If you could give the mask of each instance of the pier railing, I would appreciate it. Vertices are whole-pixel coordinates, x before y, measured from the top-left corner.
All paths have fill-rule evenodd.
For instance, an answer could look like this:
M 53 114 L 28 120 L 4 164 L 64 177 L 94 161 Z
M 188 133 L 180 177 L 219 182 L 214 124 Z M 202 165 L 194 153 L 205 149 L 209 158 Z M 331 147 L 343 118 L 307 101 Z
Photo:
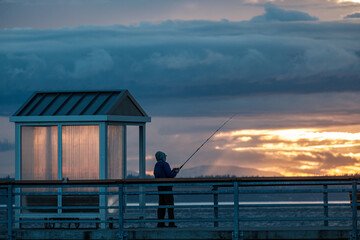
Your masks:
M 280 228 L 302 229 L 306 227 L 326 229 L 334 227 L 348 230 L 350 239 L 359 239 L 358 232 L 357 198 L 359 178 L 347 177 L 310 177 L 288 178 L 216 178 L 170 179 L 81 180 L 47 181 L 0 181 L 0 238 L 14 239 L 17 231 L 23 229 L 49 230 L 54 229 L 111 229 L 116 232 L 116 239 L 126 239 L 128 231 L 132 229 L 152 229 L 157 230 L 157 222 L 174 222 L 179 229 L 208 228 L 220 231 L 227 229 L 232 231 L 234 239 L 243 239 L 243 232 L 255 228 L 259 229 Z M 173 194 L 175 198 L 175 205 L 166 206 L 158 205 L 158 194 Z M 157 211 L 161 208 L 173 208 L 175 212 L 175 219 L 168 219 L 162 220 L 157 218 Z M 172 186 L 172 191 L 158 191 L 158 186 Z

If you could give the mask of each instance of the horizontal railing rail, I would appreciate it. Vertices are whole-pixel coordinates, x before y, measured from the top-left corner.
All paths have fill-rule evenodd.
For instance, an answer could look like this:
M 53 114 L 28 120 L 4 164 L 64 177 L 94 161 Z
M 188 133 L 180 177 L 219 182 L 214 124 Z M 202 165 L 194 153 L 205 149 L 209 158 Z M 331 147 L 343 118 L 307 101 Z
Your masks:
M 241 232 L 254 225 L 265 228 L 282 227 L 286 225 L 294 229 L 306 226 L 313 227 L 336 227 L 350 230 L 352 239 L 358 239 L 358 198 L 351 198 L 358 195 L 358 186 L 360 179 L 356 177 L 299 177 L 291 178 L 281 177 L 261 178 L 205 178 L 183 179 L 130 179 L 108 180 L 57 180 L 47 181 L 43 180 L 35 181 L 24 180 L 20 181 L 0 181 L 0 224 L 7 232 L 6 239 L 14 239 L 14 232 L 20 229 L 51 229 L 60 227 L 75 228 L 108 228 L 117 230 L 119 239 L 125 239 L 127 231 L 133 228 L 154 228 L 159 223 L 164 222 L 173 223 L 184 229 L 194 227 L 205 228 L 232 229 L 234 239 L 241 239 Z M 175 205 L 158 205 L 158 194 L 173 195 L 175 199 Z M 175 219 L 158 219 L 158 209 L 175 209 Z M 173 190 L 159 191 L 157 187 L 168 186 Z

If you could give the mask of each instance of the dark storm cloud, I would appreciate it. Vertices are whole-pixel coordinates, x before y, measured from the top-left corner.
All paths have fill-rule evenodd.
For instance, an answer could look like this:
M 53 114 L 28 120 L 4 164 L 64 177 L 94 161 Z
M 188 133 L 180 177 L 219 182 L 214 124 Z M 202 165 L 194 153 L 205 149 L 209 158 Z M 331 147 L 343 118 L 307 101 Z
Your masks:
M 275 21 L 285 22 L 296 21 L 314 21 L 318 20 L 318 18 L 313 16 L 311 16 L 307 13 L 299 11 L 291 10 L 285 10 L 278 7 L 274 4 L 270 2 L 269 2 L 265 4 L 265 12 L 263 15 L 257 16 L 251 19 L 252 22 L 256 22 Z
M 360 18 L 360 12 L 356 12 L 356 13 L 349 14 L 344 17 L 344 19 L 345 19 Z
M 1 141 L 0 139 L 0 152 L 6 152 L 4 151 L 14 150 L 15 146 L 15 144 L 8 141 L 9 140 L 5 140 Z
M 157 115 L 168 115 L 178 106 L 176 113 L 185 115 L 200 114 L 211 109 L 215 111 L 224 109 L 224 105 L 218 102 L 237 101 L 236 98 L 256 96 L 275 96 L 279 94 L 302 94 L 356 91 L 360 90 L 359 24 L 342 22 L 331 23 L 279 22 L 270 21 L 261 23 L 247 22 L 231 22 L 225 21 L 168 21 L 157 24 L 143 23 L 137 26 L 124 26 L 120 25 L 103 27 L 90 26 L 49 30 L 14 29 L 0 31 L 0 97 L 1 115 L 7 115 L 15 110 L 34 90 L 97 89 L 128 89 L 147 107 L 155 109 Z M 283 15 L 290 21 L 296 19 L 295 13 L 282 10 L 273 5 L 266 5 L 270 8 L 277 8 L 272 16 Z M 256 98 L 252 103 L 243 99 L 239 103 L 245 113 L 247 109 L 257 109 L 260 105 L 255 107 Z M 229 104 L 228 112 L 234 111 Z M 282 106 L 281 101 L 276 106 Z

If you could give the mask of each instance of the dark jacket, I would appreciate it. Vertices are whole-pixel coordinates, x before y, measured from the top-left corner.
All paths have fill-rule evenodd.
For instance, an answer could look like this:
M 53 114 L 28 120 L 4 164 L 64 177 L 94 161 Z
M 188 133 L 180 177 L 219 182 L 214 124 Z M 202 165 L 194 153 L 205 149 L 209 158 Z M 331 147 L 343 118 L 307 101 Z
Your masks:
M 175 171 L 171 170 L 170 165 L 166 162 L 161 160 L 156 162 L 154 169 L 154 174 L 155 178 L 174 178 L 177 174 Z

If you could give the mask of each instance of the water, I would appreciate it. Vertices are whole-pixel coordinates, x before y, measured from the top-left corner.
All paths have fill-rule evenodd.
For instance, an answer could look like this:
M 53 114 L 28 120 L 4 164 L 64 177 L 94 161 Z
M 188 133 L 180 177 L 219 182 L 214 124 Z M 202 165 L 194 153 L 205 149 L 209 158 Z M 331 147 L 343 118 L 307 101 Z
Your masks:
M 284 219 L 305 218 L 320 218 L 324 217 L 324 206 L 310 206 L 314 204 L 322 204 L 322 201 L 309 201 L 305 202 L 291 201 L 280 201 L 278 202 L 239 202 L 239 212 L 240 228 L 244 229 L 251 228 L 293 227 L 317 227 L 324 226 L 324 221 L 290 221 Z M 193 203 L 185 202 L 176 202 L 175 218 L 184 220 L 193 219 L 198 219 L 200 221 L 190 222 L 178 222 L 177 225 L 184 228 L 189 227 L 194 228 L 208 227 L 210 228 L 214 226 L 214 222 L 201 222 L 200 220 L 204 220 L 214 218 L 215 213 L 212 207 L 213 202 L 199 202 Z M 225 228 L 233 228 L 234 210 L 232 202 L 219 202 L 218 219 L 227 219 L 230 221 L 224 222 L 219 222 L 217 226 Z M 330 206 L 328 209 L 328 218 L 352 218 L 352 211 L 350 206 Z M 351 227 L 352 223 L 350 219 L 347 221 L 341 220 L 329 221 L 328 225 L 331 227 Z M 126 218 L 137 219 L 142 215 L 140 209 L 126 209 Z M 152 208 L 145 209 L 145 217 L 148 219 L 156 219 L 157 210 Z M 328 203 L 333 204 L 349 204 L 349 201 L 336 201 Z M 139 224 L 127 223 L 125 227 L 139 227 Z M 147 203 L 146 207 L 156 207 L 157 203 Z M 263 206 L 259 206 L 264 204 L 269 205 L 281 205 L 275 207 Z M 154 226 L 154 223 L 145 223 L 146 227 Z M 270 218 L 273 219 L 282 219 L 286 221 L 279 220 L 263 221 Z M 138 206 L 138 203 L 132 203 L 127 206 Z M 305 206 L 299 207 L 295 205 L 304 204 Z M 255 205 L 251 207 L 245 206 L 250 204 Z M 260 220 L 252 221 L 256 219 L 262 219 Z
M 322 201 L 308 201 L 304 202 L 292 201 L 280 201 L 278 202 L 239 202 L 239 211 L 240 229 L 288 227 L 324 227 L 324 221 L 306 221 L 303 219 L 299 221 L 290 221 L 285 219 L 302 218 L 319 218 L 324 217 L 324 206 L 311 206 L 314 204 L 322 204 Z M 197 202 L 193 203 L 187 202 L 175 202 L 175 219 L 186 221 L 176 223 L 179 228 L 213 228 L 215 223 L 205 221 L 208 219 L 213 219 L 215 215 L 212 202 Z M 128 203 L 125 212 L 125 219 L 130 220 L 135 220 L 142 219 L 142 215 L 147 220 L 157 220 L 157 203 L 147 203 L 143 212 L 138 207 L 139 203 Z M 234 228 L 234 210 L 232 202 L 220 202 L 218 210 L 218 219 L 228 221 L 220 222 L 217 225 L 222 228 Z M 329 206 L 328 213 L 329 218 L 350 218 L 352 217 L 352 211 L 350 206 Z M 352 223 L 351 218 L 347 221 L 341 220 L 329 221 L 328 225 L 331 227 L 338 227 L 351 228 Z M 152 228 L 156 226 L 155 222 L 142 224 L 138 223 L 125 223 L 124 228 L 136 228 L 141 227 Z M 44 223 L 31 223 L 26 226 L 33 228 L 44 228 Z M 7 220 L 7 211 L 1 208 L 0 213 L 0 220 Z M 84 223 L 80 223 L 80 228 L 94 228 L 95 224 Z M 348 204 L 350 201 L 336 201 L 328 203 L 333 204 Z M 4 232 L 7 228 L 6 224 L 0 224 L 0 230 Z M 112 213 L 108 216 L 117 219 L 117 212 Z M 260 206 L 264 204 L 269 205 L 280 205 L 275 207 L 267 206 Z M 68 224 L 59 224 L 57 225 L 66 228 Z M 305 204 L 302 207 L 296 206 L 298 204 Z M 273 220 L 278 218 L 286 221 Z M 117 224 L 113 223 L 114 228 L 117 228 Z M 254 206 L 248 207 L 249 203 Z M 265 220 L 271 218 L 272 220 Z M 3 207 L 7 205 L 1 205 Z M 254 221 L 251 220 L 258 219 Z

